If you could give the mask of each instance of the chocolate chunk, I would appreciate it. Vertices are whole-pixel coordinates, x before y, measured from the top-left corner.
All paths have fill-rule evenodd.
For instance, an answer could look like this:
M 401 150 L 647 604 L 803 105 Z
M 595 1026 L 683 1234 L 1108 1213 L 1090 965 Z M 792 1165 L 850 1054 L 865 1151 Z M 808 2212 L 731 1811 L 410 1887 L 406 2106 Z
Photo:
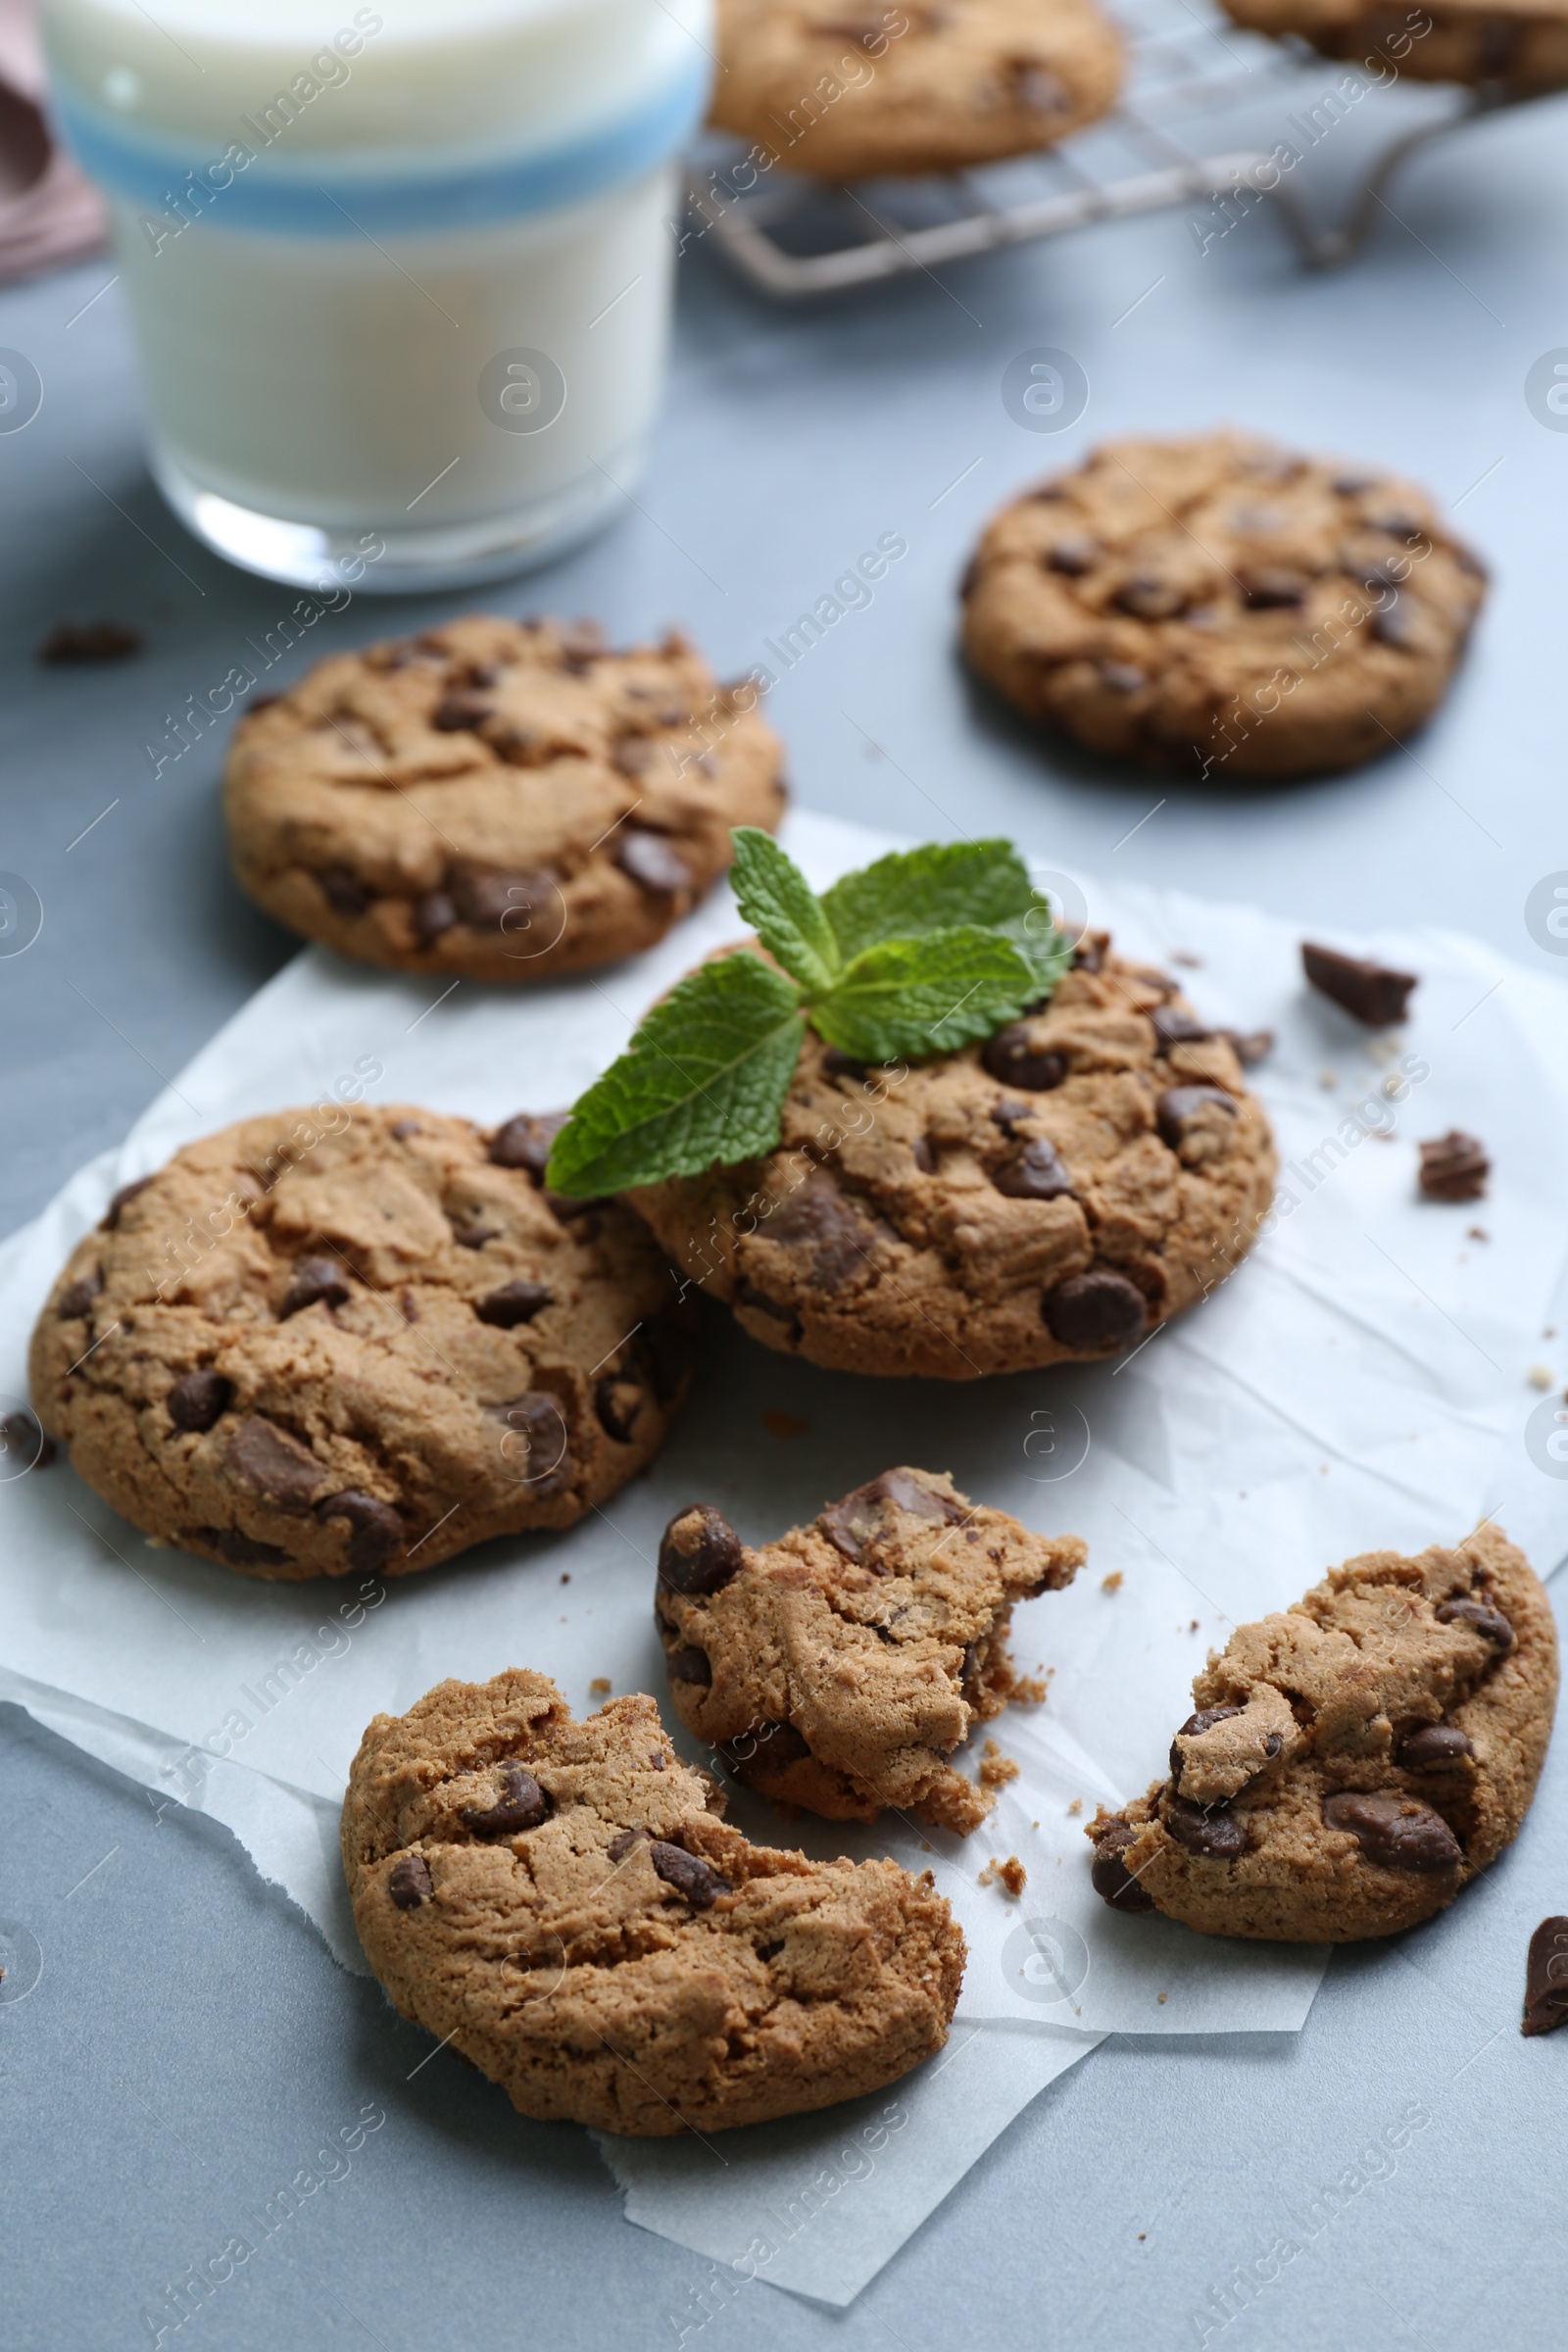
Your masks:
M 1091 570 L 1099 560 L 1101 551 L 1095 539 L 1086 532 L 1069 532 L 1058 537 L 1047 550 L 1043 560 L 1047 568 L 1070 577 L 1082 576 Z
M 1241 579 L 1247 606 L 1252 610 L 1289 609 L 1299 607 L 1305 600 L 1310 583 L 1303 574 L 1283 567 L 1261 566 L 1243 572 Z
M 676 897 L 693 889 L 694 877 L 688 862 L 672 845 L 654 830 L 626 825 L 618 836 L 613 861 L 633 880 L 656 896 Z
M 559 1400 L 548 1392 L 532 1391 L 489 1409 L 513 1437 L 525 1441 L 520 1449 L 503 1440 L 503 1451 L 509 1463 L 539 1498 L 549 1498 L 570 1486 L 574 1475 L 565 1415 Z
M 890 1505 L 924 1519 L 955 1524 L 963 1518 L 962 1510 L 950 1499 L 903 1470 L 888 1471 L 821 1511 L 816 1523 L 836 1548 L 851 1561 L 858 1561 L 866 1548 L 888 1532 L 883 1505 Z
M 637 1420 L 645 1402 L 645 1392 L 635 1379 L 625 1375 L 610 1375 L 600 1379 L 595 1386 L 595 1411 L 602 1427 L 612 1440 L 622 1444 L 631 1442 Z
M 207 1527 L 191 1531 L 191 1539 L 218 1552 L 226 1563 L 239 1568 L 283 1566 L 291 1557 L 284 1549 L 251 1537 L 237 1529 L 221 1529 Z
M 1112 602 L 1123 611 L 1141 619 L 1155 620 L 1175 617 L 1185 610 L 1189 600 L 1185 592 L 1174 583 L 1155 575 L 1135 575 L 1118 590 Z
M 533 1775 L 514 1762 L 508 1761 L 500 1767 L 501 1795 L 488 1808 L 465 1807 L 461 1818 L 471 1831 L 483 1838 L 512 1836 L 535 1828 L 555 1811 L 552 1799 Z
M 13 1465 L 20 1463 L 22 1471 L 36 1467 L 47 1467 L 56 1457 L 55 1442 L 44 1434 L 34 1415 L 24 1408 L 17 1408 L 0 1418 L 0 1456 L 4 1461 L 8 1475 L 19 1475 Z
M 1234 1717 L 1243 1711 L 1241 1707 L 1234 1705 L 1223 1705 L 1195 1712 L 1181 1727 L 1176 1739 L 1195 1736 L 1209 1730 L 1215 1723 Z M 1170 1776 L 1178 1790 L 1183 1769 L 1183 1758 L 1174 1739 L 1170 1750 Z
M 912 1160 L 917 1170 L 925 1174 L 933 1173 L 937 1165 L 937 1152 L 927 1136 L 922 1135 L 915 1138 L 910 1148 Z
M 711 1663 L 706 1651 L 695 1645 L 685 1645 L 671 1652 L 666 1659 L 666 1671 L 671 1682 L 680 1682 L 703 1687 L 710 1686 L 712 1679 Z
M 435 890 L 423 894 L 414 902 L 413 914 L 414 926 L 420 944 L 428 947 L 453 927 L 458 919 L 458 910 L 452 898 L 445 890 Z
M 658 1582 L 674 1592 L 687 1594 L 709 1594 L 727 1585 L 744 1565 L 743 1545 L 736 1530 L 714 1507 L 695 1503 L 670 1520 L 662 1541 L 658 1561 Z
M 732 1891 L 731 1883 L 702 1858 L 662 1839 L 654 1839 L 651 1846 L 651 1857 L 655 1871 L 696 1909 L 710 1908 L 718 1896 Z
M 330 1307 L 346 1303 L 352 1294 L 341 1263 L 331 1256 L 309 1255 L 297 1261 L 289 1288 L 278 1310 L 279 1320 L 284 1320 L 314 1304 L 324 1303 Z
M 1464 1595 L 1446 1600 L 1438 1605 L 1435 1614 L 1440 1622 L 1464 1626 L 1477 1633 L 1496 1649 L 1499 1655 L 1507 1655 L 1515 1645 L 1514 1629 L 1504 1613 L 1483 1597 Z
M 317 870 L 316 880 L 335 910 L 351 918 L 363 913 L 371 902 L 374 893 L 368 884 L 352 868 L 344 864 L 334 864 Z
M 859 1215 L 832 1177 L 819 1170 L 776 1208 L 765 1228 L 766 1240 L 780 1247 L 810 1251 L 810 1278 L 818 1289 L 833 1292 L 861 1270 L 884 1229 Z
M 402 1546 L 406 1536 L 404 1523 L 397 1509 L 360 1490 L 349 1489 L 327 1497 L 316 1505 L 317 1517 L 325 1524 L 338 1517 L 348 1520 L 351 1530 L 347 1558 L 352 1569 L 365 1574 L 377 1573 Z
M 1156 1124 L 1161 1139 L 1173 1152 L 1177 1151 L 1183 1139 L 1188 1121 L 1207 1104 L 1217 1104 L 1234 1117 L 1239 1107 L 1236 1099 L 1220 1088 L 1210 1085 L 1199 1084 L 1164 1090 L 1156 1097 L 1155 1107 Z
M 1223 1805 L 1203 1806 L 1175 1796 L 1168 1801 L 1163 1823 L 1170 1835 L 1192 1852 L 1210 1858 L 1233 1858 L 1247 1851 L 1250 1838 L 1245 1820 Z
M 498 1236 L 501 1229 L 476 1222 L 460 1225 L 453 1221 L 453 1238 L 455 1245 L 471 1250 L 479 1250 Z M 467 1213 L 471 1215 L 478 1213 L 470 1209 Z
M 991 1076 L 1005 1085 L 1016 1086 L 1028 1092 L 1050 1091 L 1061 1085 L 1067 1074 L 1066 1058 L 1062 1054 L 1035 1046 L 1033 1030 L 1028 1022 L 1011 1022 L 996 1032 L 983 1046 L 980 1056 L 981 1064 Z
M 211 1366 L 193 1370 L 178 1380 L 169 1392 L 166 1402 L 170 1417 L 176 1428 L 186 1432 L 203 1433 L 211 1429 L 228 1407 L 234 1396 L 234 1384 Z
M 1273 1032 L 1268 1030 L 1247 1033 L 1226 1029 L 1213 1033 L 1229 1043 L 1239 1061 L 1244 1067 L 1252 1065 L 1266 1057 L 1273 1048 L 1275 1041 Z
M 446 882 L 460 919 L 476 930 L 500 932 L 506 938 L 525 936 L 532 915 L 548 905 L 555 884 L 548 874 L 505 872 L 463 860 L 452 864 Z
M 1367 1859 L 1381 1866 L 1429 1874 L 1444 1873 L 1461 1864 L 1463 1852 L 1446 1822 L 1435 1811 L 1390 1792 L 1342 1791 L 1324 1799 L 1321 1816 L 1328 1827 L 1353 1835 Z
M 1155 1033 L 1157 1049 L 1166 1054 L 1172 1046 L 1179 1043 L 1205 1041 L 1215 1034 L 1209 1026 L 1191 1013 L 1166 1003 L 1153 1008 L 1149 1015 Z
M 1449 1767 L 1473 1754 L 1473 1743 L 1464 1732 L 1454 1725 L 1438 1723 L 1424 1726 L 1405 1739 L 1397 1748 L 1396 1760 L 1403 1769 L 1422 1772 Z
M 608 1859 L 615 1863 L 622 1861 L 637 1845 L 649 1838 L 649 1834 L 645 1829 L 639 1827 L 626 1829 L 618 1833 L 607 1848 Z
M 431 1874 L 423 1858 L 416 1854 L 403 1854 L 393 1865 L 387 1879 L 388 1893 L 393 1904 L 403 1910 L 418 1907 L 430 1898 L 433 1891 Z
M 660 1309 L 647 1318 L 632 1344 L 639 1358 L 645 1365 L 656 1396 L 661 1403 L 669 1403 L 679 1395 L 690 1373 L 696 1352 L 696 1334 L 690 1316 L 674 1304 Z
M 241 1421 L 228 1439 L 223 1457 L 228 1473 L 283 1511 L 303 1516 L 327 1476 L 312 1452 L 289 1433 L 265 1416 L 252 1415 Z
M 1551 2032 L 1568 2017 L 1568 1918 L 1553 1915 L 1543 1920 L 1532 1936 L 1528 1954 L 1525 2009 L 1521 2032 L 1528 2036 Z
M 1335 477 L 1332 487 L 1337 494 L 1346 497 L 1355 497 L 1378 487 L 1381 477 L 1363 472 L 1348 471 Z
M 835 1047 L 828 1047 L 822 1055 L 822 1065 L 824 1072 L 832 1076 L 846 1076 L 858 1082 L 865 1080 L 869 1065 Z
M 1419 977 L 1379 965 L 1374 959 L 1352 957 L 1313 943 L 1303 943 L 1301 951 L 1304 974 L 1309 984 L 1369 1027 L 1388 1027 L 1405 1018 L 1408 999 Z
M 1031 113 L 1049 115 L 1060 113 L 1070 104 L 1069 94 L 1058 77 L 1033 61 L 1012 61 L 1007 70 L 1010 86 L 1016 104 Z
M 727 1742 L 720 1742 L 718 1751 L 727 1768 L 746 1785 L 756 1785 L 811 1754 L 804 1736 L 790 1722 L 764 1723 Z
M 430 724 L 438 732 L 453 732 L 476 729 L 495 716 L 495 705 L 484 696 L 469 692 L 458 691 L 447 695 L 438 705 L 432 714 Z
M 564 1111 L 544 1114 L 517 1113 L 498 1128 L 488 1140 L 488 1155 L 492 1163 L 505 1167 L 524 1169 L 542 1181 L 554 1142 L 570 1113 Z
M 1135 1840 L 1138 1834 L 1131 1824 L 1119 1818 L 1112 1821 L 1096 1843 L 1090 1879 L 1095 1889 L 1109 1906 L 1125 1913 L 1150 1913 L 1155 1908 L 1153 1900 L 1121 1860 L 1121 1855 Z
M 998 1191 L 1009 1199 L 1048 1200 L 1072 1194 L 1072 1179 L 1053 1145 L 1044 1139 L 1032 1139 L 1025 1144 L 1021 1152 L 993 1175 L 992 1182 Z
M 116 662 L 139 654 L 143 643 L 141 631 L 107 619 L 84 624 L 57 623 L 37 648 L 36 659 L 45 665 L 77 665 Z
M 1145 1296 L 1128 1277 L 1106 1268 L 1093 1268 L 1066 1278 L 1043 1297 L 1042 1315 L 1054 1337 L 1063 1346 L 1082 1350 L 1107 1351 L 1124 1346 L 1144 1331 L 1149 1316 Z
M 1453 1129 L 1442 1139 L 1420 1143 L 1419 1188 L 1428 1197 L 1448 1201 L 1464 1201 L 1484 1196 L 1491 1165 L 1485 1147 L 1476 1138 Z
M 132 1181 L 122 1187 L 113 1195 L 98 1229 L 109 1232 L 119 1228 L 124 1207 L 151 1185 L 154 1179 L 150 1176 Z
M 1134 664 L 1114 660 L 1102 660 L 1099 664 L 1100 674 L 1104 684 L 1114 692 L 1131 695 L 1139 691 L 1147 684 L 1146 673 Z
M 562 626 L 557 637 L 563 666 L 575 674 L 583 674 L 593 663 L 607 656 L 610 649 L 602 627 L 595 620 L 583 618 Z
M 394 1141 L 404 1141 L 410 1137 L 423 1132 L 420 1122 L 413 1118 L 406 1117 L 394 1121 L 389 1132 Z
M 481 1321 L 499 1328 L 510 1329 L 529 1322 L 546 1306 L 552 1303 L 553 1294 L 546 1285 L 519 1278 L 505 1284 L 476 1302 L 474 1311 Z
M 1408 651 L 1419 642 L 1419 610 L 1416 600 L 1407 593 L 1395 594 L 1389 604 L 1373 612 L 1369 625 L 1369 635 L 1376 641 L 1396 650 Z
M 74 1279 L 59 1295 L 56 1311 L 60 1320 L 77 1319 L 87 1315 L 104 1287 L 102 1271 L 95 1268 L 87 1274 Z
M 773 1298 L 748 1278 L 743 1277 L 736 1286 L 736 1300 L 790 1326 L 791 1342 L 798 1342 L 801 1335 L 800 1319 L 792 1307 Z
M 1103 932 L 1089 932 L 1074 950 L 1073 967 L 1097 975 L 1102 968 L 1104 956 L 1108 948 L 1110 934 Z

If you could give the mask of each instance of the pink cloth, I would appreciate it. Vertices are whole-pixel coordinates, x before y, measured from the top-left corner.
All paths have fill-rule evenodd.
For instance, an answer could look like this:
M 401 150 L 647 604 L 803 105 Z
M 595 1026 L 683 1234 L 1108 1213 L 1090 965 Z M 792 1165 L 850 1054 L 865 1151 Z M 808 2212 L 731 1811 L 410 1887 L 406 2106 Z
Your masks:
M 46 80 L 31 0 L 0 0 L 0 283 L 64 266 L 103 247 L 107 223 L 102 199 L 53 138 L 42 112 Z

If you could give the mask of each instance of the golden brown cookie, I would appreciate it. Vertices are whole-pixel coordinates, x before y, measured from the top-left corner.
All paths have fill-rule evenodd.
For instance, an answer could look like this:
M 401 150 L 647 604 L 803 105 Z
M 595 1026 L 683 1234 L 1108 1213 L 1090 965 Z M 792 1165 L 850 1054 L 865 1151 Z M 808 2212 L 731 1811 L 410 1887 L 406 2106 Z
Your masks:
M 838 1369 L 955 1379 L 1114 1355 L 1206 1294 L 1248 1253 L 1272 1196 L 1276 1156 L 1265 1112 L 1245 1087 L 1232 1041 L 1197 1017 L 1171 979 L 1111 955 L 1103 934 L 1089 935 L 1044 1009 L 956 1054 L 917 1065 L 867 1069 L 808 1032 L 785 1107 L 780 1147 L 766 1158 L 636 1190 L 629 1196 L 688 1278 L 731 1305 L 743 1327 L 767 1345 Z
M 661 1548 L 656 1611 L 674 1703 L 689 1731 L 715 1748 L 737 1780 L 770 1797 L 835 1819 L 875 1820 L 883 1807 L 963 1835 L 980 1825 L 995 1795 L 954 1768 L 950 1758 L 977 1723 L 998 1716 L 1018 1684 L 1006 1643 L 1013 1602 L 1067 1585 L 1088 1554 L 1081 1538 L 1034 1535 L 1005 1513 L 969 1502 L 944 1474 L 897 1467 L 825 1508 L 811 1524 L 753 1550 L 711 1506 L 694 1505 L 671 1520 Z
M 1568 87 L 1568 7 L 1563 0 L 1503 0 L 1503 5 L 1411 7 L 1396 4 L 1370 7 L 1365 0 L 1222 0 L 1236 24 L 1272 36 L 1298 36 L 1328 57 L 1365 65 L 1382 82 L 1393 71 L 1409 79 L 1496 86 L 1510 97 L 1524 97 Z
M 756 712 L 753 687 L 718 688 L 706 662 L 680 635 L 614 653 L 594 624 L 475 616 L 324 661 L 236 726 L 225 772 L 225 808 L 235 871 L 243 888 L 281 922 L 353 957 L 415 972 L 523 982 L 602 964 L 655 945 L 729 866 L 731 826 L 776 826 L 784 803 L 779 743 Z
M 710 122 L 754 141 L 754 159 L 836 179 L 949 171 L 1044 148 L 1106 112 L 1118 92 L 1122 71 L 1121 35 L 1091 0 L 940 0 L 940 5 L 883 6 L 875 0 L 719 0 L 719 66 Z
M 1350 765 L 1383 754 L 1430 716 L 1446 690 L 1485 592 L 1482 564 L 1440 521 L 1431 500 L 1411 482 L 1368 468 L 1295 455 L 1266 442 L 1226 431 L 1195 438 L 1107 442 L 1076 469 L 1047 481 L 1006 508 L 988 526 L 964 582 L 963 645 L 973 667 L 1030 718 L 1062 729 L 1096 752 L 1230 778 L 1282 777 Z
M 645 1225 L 618 1203 L 554 1205 L 541 1181 L 555 1121 L 518 1116 L 487 1138 L 466 1121 L 416 1108 L 328 1105 L 247 1120 L 183 1150 L 157 1175 L 124 1189 L 61 1272 L 33 1334 L 30 1374 L 38 1417 L 86 1482 L 146 1534 L 265 1578 L 420 1571 L 491 1536 L 570 1525 L 644 1466 L 662 1444 L 690 1378 L 691 1309 L 673 1306 L 669 1272 Z
M 1306 1943 L 1355 1940 L 1400 1932 L 1441 1910 L 1516 1837 L 1535 1790 L 1550 1735 L 1557 1689 L 1557 1648 L 1550 1602 L 1522 1553 L 1489 1524 L 1454 1548 L 1434 1545 L 1416 1558 L 1377 1551 L 1349 1559 L 1289 1610 L 1240 1628 L 1192 1685 L 1198 1709 L 1175 1736 L 1168 1778 L 1116 1815 L 1101 1810 L 1087 1832 L 1095 1843 L 1094 1884 L 1114 1909 L 1158 1910 L 1202 1932 Z
M 402 1717 L 376 1716 L 352 1766 L 342 1819 L 343 1857 L 357 1925 L 370 1965 L 400 2011 L 470 2058 L 525 2114 L 643 2136 L 712 2131 L 829 2106 L 890 2083 L 944 2045 L 960 1984 L 965 1944 L 928 1872 L 914 1880 L 890 1860 L 822 1862 L 753 1844 L 718 1819 L 723 1792 L 678 1758 L 648 1696 L 620 1696 L 578 1724 L 546 1676 L 514 1669 L 484 1685 L 442 1682 Z

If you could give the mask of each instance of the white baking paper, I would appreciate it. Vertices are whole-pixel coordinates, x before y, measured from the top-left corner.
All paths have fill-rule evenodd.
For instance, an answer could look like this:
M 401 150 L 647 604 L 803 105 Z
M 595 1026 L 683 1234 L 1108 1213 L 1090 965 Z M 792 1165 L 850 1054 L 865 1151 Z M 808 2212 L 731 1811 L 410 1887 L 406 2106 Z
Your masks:
M 896 1461 L 948 1469 L 970 1494 L 1091 1543 L 1078 1584 L 1016 1612 L 1014 1653 L 1050 1674 L 1048 1700 L 988 1727 L 1021 1773 L 968 1841 L 885 1819 L 875 1832 L 778 1817 L 742 1794 L 732 1816 L 755 1836 L 933 1868 L 971 1948 L 958 2018 L 1031 2053 L 1028 2068 L 975 2046 L 960 2128 L 945 2107 L 956 2075 L 907 2086 L 908 2127 L 874 2194 L 837 2197 L 761 2274 L 832 2301 L 856 2292 L 1029 2095 L 1102 2034 L 1298 2030 L 1322 1974 L 1323 1951 L 1200 1939 L 1163 1921 L 1115 1918 L 1090 1893 L 1085 1821 L 1158 1774 L 1194 1670 L 1236 1622 L 1286 1602 L 1349 1552 L 1453 1539 L 1514 1496 L 1546 1569 L 1568 1544 L 1568 1488 L 1530 1449 L 1531 1367 L 1556 1361 L 1543 1331 L 1564 1255 L 1557 1180 L 1568 1159 L 1568 996 L 1472 942 L 1429 932 L 1363 943 L 1423 976 L 1403 1033 L 1376 1039 L 1301 986 L 1297 929 L 1249 909 L 1084 885 L 1093 917 L 1149 959 L 1189 956 L 1188 992 L 1214 1021 L 1278 1032 L 1254 1079 L 1276 1124 L 1284 1169 L 1280 1212 L 1240 1274 L 1119 1364 L 959 1385 L 851 1379 L 771 1353 L 712 1310 L 697 1391 L 653 1471 L 569 1534 L 495 1543 L 420 1578 L 268 1586 L 145 1542 L 58 1464 L 0 1484 L 1 1692 L 171 1800 L 220 1817 L 313 1918 L 345 1964 L 361 1966 L 339 1882 L 333 1823 L 348 1761 L 371 1713 L 402 1710 L 443 1675 L 480 1680 L 513 1663 L 549 1671 L 580 1713 L 596 1678 L 664 1695 L 651 1607 L 657 1541 L 671 1512 L 702 1495 L 759 1542 Z M 256 1110 L 315 1101 L 368 1068 L 373 1100 L 421 1102 L 487 1120 L 568 1102 L 619 1048 L 649 1001 L 738 921 L 723 892 L 659 950 L 604 975 L 514 993 L 389 978 L 310 951 L 284 968 L 154 1102 L 120 1152 L 97 1160 L 0 1253 L 0 1410 L 23 1400 L 26 1335 L 60 1261 L 114 1190 L 197 1135 Z M 655 2181 L 635 2150 L 614 2156 L 634 2218 L 728 2262 L 745 2249 L 750 2171 L 834 2139 L 831 2119 L 728 2138 L 722 2187 L 662 2155 Z M 1495 1165 L 1487 1200 L 1458 1207 L 1417 1197 L 1415 1141 L 1459 1125 L 1484 1137 Z M 819 885 L 889 845 L 859 829 L 802 812 L 785 838 Z M 1009 1855 L 1028 1873 L 1019 1900 L 982 1872 Z M 808 1425 L 780 1437 L 764 1412 Z

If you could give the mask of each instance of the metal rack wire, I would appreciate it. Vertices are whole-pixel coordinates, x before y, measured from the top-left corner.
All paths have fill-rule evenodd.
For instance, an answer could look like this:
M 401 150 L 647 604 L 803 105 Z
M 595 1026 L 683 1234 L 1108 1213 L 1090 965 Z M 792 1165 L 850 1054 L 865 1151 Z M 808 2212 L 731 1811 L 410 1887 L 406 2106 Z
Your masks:
M 1494 84 L 1461 91 L 1419 85 L 1434 109 L 1381 146 L 1335 223 L 1319 224 L 1276 159 L 1274 145 L 1209 146 L 1230 117 L 1284 99 L 1309 114 L 1324 107 L 1323 77 L 1347 73 L 1296 39 L 1272 40 L 1240 29 L 1217 11 L 1176 0 L 1125 0 L 1113 11 L 1128 42 L 1125 91 L 1110 116 L 1037 155 L 947 174 L 840 187 L 781 171 L 752 193 L 736 194 L 719 166 L 688 173 L 692 236 L 711 237 L 736 270 L 768 295 L 788 300 L 834 293 L 1109 220 L 1187 203 L 1244 210 L 1267 196 L 1306 264 L 1325 269 L 1348 260 L 1364 240 L 1394 174 L 1421 146 L 1516 101 Z

